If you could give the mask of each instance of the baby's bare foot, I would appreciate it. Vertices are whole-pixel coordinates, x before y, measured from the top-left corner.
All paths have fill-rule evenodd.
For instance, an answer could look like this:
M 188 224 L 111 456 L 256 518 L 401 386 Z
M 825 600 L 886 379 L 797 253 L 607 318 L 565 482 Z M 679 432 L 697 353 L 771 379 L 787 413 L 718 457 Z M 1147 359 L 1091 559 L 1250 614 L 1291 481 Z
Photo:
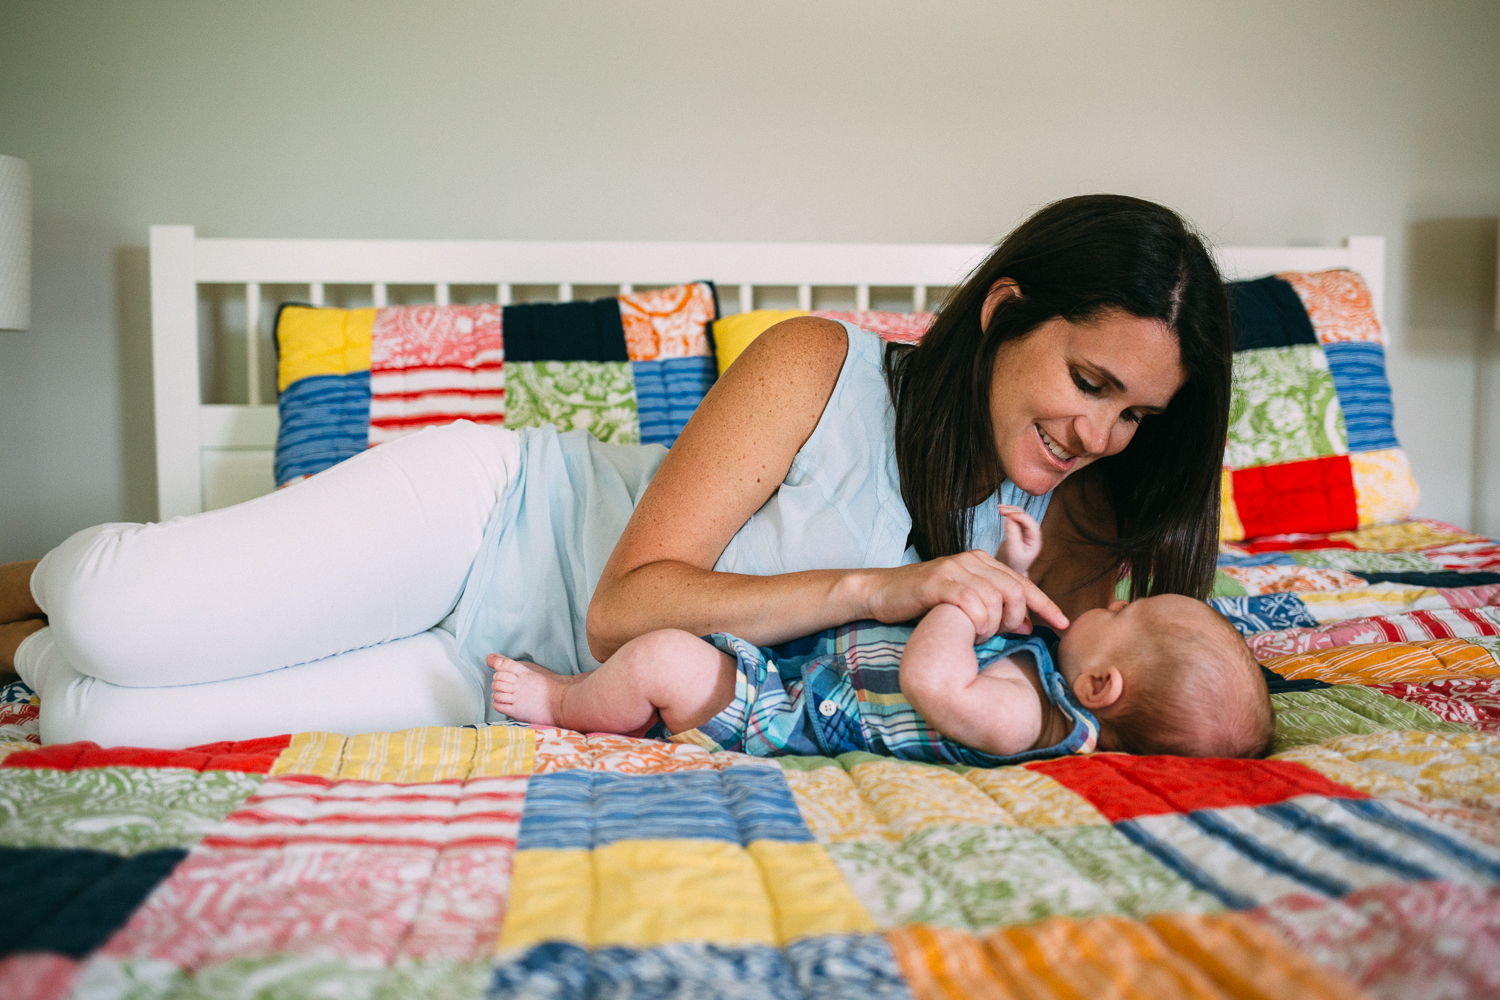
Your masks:
M 532 664 L 516 661 L 497 654 L 490 654 L 486 662 L 494 671 L 492 703 L 495 709 L 514 719 L 536 725 L 547 726 L 559 726 L 560 705 L 562 690 L 583 677 L 564 676 Z

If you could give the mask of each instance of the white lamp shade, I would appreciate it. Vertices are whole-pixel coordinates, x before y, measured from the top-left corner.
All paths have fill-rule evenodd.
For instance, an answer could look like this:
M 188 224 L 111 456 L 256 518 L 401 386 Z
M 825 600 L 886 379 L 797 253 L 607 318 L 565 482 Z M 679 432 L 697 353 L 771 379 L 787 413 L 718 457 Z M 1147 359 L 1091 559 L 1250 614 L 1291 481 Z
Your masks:
M 30 324 L 32 198 L 30 168 L 25 161 L 15 157 L 0 155 L 0 330 L 26 330 Z

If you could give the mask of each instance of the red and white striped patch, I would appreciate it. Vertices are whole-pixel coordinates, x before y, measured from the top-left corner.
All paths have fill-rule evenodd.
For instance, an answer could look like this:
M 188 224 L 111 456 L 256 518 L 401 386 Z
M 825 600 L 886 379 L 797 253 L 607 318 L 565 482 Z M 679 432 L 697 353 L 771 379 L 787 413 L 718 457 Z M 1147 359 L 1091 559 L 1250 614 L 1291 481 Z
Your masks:
M 515 846 L 528 777 L 502 777 L 424 784 L 394 784 L 354 781 L 333 782 L 310 776 L 283 776 L 269 780 L 236 811 L 214 828 L 202 841 L 208 847 L 276 847 L 291 844 L 377 844 L 395 846 Z
M 378 311 L 372 332 L 370 445 L 381 444 L 429 426 L 446 424 L 461 419 L 488 424 L 503 424 L 505 413 L 504 360 L 501 306 L 489 304 L 473 306 L 428 306 L 388 308 Z

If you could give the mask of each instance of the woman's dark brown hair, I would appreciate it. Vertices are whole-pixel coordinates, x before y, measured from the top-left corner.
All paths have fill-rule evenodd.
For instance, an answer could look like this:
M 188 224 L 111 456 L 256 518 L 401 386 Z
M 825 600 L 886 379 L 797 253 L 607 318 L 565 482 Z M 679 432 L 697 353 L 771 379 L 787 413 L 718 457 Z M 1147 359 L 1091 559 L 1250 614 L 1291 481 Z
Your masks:
M 1146 417 L 1123 452 L 1093 462 L 1086 485 L 1098 484 L 1116 523 L 1116 536 L 1103 539 L 1081 525 L 1077 511 L 1067 511 L 1081 537 L 1112 552 L 1100 571 L 1128 563 L 1133 598 L 1165 592 L 1205 598 L 1212 585 L 1218 540 L 1220 473 L 1228 420 L 1233 339 L 1224 284 L 1203 242 L 1174 211 L 1147 201 L 1118 195 L 1087 195 L 1052 203 L 1014 230 L 946 301 L 919 346 L 887 348 L 887 374 L 896 413 L 896 449 L 902 495 L 913 521 L 911 542 L 924 560 L 968 549 L 973 507 L 997 491 L 1005 475 L 997 459 L 989 406 L 994 362 L 1001 344 L 1024 336 L 1054 317 L 1086 323 L 1110 308 L 1162 322 L 1177 335 L 1187 379 L 1163 414 Z M 999 278 L 1012 278 L 1021 293 L 996 307 L 987 328 L 981 327 L 982 303 Z

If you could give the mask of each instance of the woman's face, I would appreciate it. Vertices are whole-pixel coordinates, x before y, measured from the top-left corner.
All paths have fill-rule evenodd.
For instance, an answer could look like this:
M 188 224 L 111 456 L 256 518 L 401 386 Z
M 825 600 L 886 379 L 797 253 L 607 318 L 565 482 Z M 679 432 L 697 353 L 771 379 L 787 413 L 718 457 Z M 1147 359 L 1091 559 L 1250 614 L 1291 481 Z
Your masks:
M 1163 323 L 1111 308 L 1086 324 L 1055 317 L 1025 336 L 1004 343 L 997 353 L 992 379 L 990 407 L 999 461 L 1007 477 L 1028 494 L 1040 495 L 1056 487 L 1065 477 L 1099 458 L 1120 452 L 1130 442 L 1142 417 L 1163 411 L 1186 379 L 1177 338 Z M 1013 283 L 1002 278 L 986 300 L 982 320 L 986 326 L 995 306 L 1016 291 Z

